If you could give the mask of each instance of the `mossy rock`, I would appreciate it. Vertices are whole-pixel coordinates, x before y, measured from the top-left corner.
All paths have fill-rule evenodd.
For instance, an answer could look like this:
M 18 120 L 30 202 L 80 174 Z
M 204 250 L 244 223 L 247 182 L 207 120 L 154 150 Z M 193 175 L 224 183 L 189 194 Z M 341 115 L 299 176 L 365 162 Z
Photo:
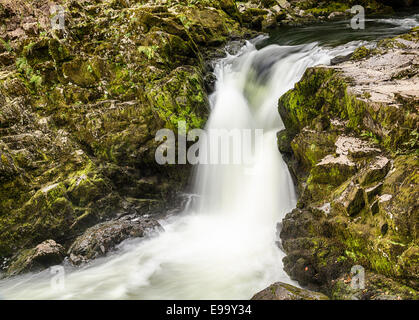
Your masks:
M 64 247 L 57 243 L 53 240 L 46 240 L 32 249 L 24 250 L 17 256 L 13 259 L 7 271 L 7 275 L 17 275 L 29 271 L 33 272 L 42 270 L 51 266 L 60 264 L 64 260 L 65 254 Z

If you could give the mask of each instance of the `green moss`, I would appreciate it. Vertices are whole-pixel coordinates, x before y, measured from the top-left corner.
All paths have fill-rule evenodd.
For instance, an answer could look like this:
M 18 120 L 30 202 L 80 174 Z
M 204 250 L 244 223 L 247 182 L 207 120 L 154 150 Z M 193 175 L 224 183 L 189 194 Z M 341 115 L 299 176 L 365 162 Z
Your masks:
M 91 87 L 97 84 L 108 72 L 106 64 L 99 58 L 88 60 L 78 58 L 68 62 L 65 62 L 62 66 L 62 72 L 64 77 L 70 81 L 82 87 Z
M 35 71 L 28 62 L 27 58 L 21 57 L 16 60 L 16 66 L 19 72 L 21 72 L 24 76 L 26 80 L 26 84 L 29 89 L 34 90 L 40 89 L 42 88 L 43 80 L 42 76 L 39 73 L 39 71 Z
M 350 9 L 350 7 L 345 3 L 327 2 L 323 2 L 320 6 L 318 5 L 312 8 L 307 8 L 305 12 L 310 13 L 316 16 L 328 16 L 330 13 L 335 12 L 343 12 L 348 9 Z
M 0 156 L 2 164 L 6 166 L 10 166 L 10 163 L 8 158 L 5 154 L 1 154 L 1 158 Z
M 69 186 L 67 191 L 70 199 L 72 199 L 73 203 L 78 206 L 86 206 L 91 202 L 99 199 L 111 191 L 109 185 L 104 181 L 103 177 L 96 175 L 90 177 L 83 173 L 81 174 L 76 174 L 75 177 L 71 178 L 69 182 Z
M 29 83 L 33 84 L 36 88 L 40 88 L 42 85 L 43 80 L 41 76 L 37 75 L 32 75 L 29 81 Z
M 156 45 L 152 45 L 154 46 L 141 46 L 137 49 L 139 53 L 143 53 L 149 60 L 153 59 L 154 56 L 156 51 L 159 47 Z
M 8 52 L 12 52 L 13 50 L 13 48 L 11 46 L 9 41 L 6 42 L 6 41 L 1 38 L 0 39 L 0 45 L 4 47 Z
M 365 47 L 366 46 L 360 46 L 362 47 L 358 47 L 353 53 L 351 57 L 351 60 L 360 60 L 369 56 L 372 52 L 372 50 Z
M 310 171 L 310 175 L 306 182 L 309 184 L 316 183 L 323 184 L 326 186 L 329 184 L 335 187 L 338 186 L 348 178 L 348 176 L 352 175 L 351 173 L 347 174 L 342 170 L 340 170 L 338 166 L 334 166 L 326 168 L 321 166 L 316 166 Z
M 168 127 L 177 129 L 179 121 L 186 121 L 187 129 L 191 128 L 198 128 L 202 127 L 205 121 L 205 114 L 202 113 L 202 106 L 206 103 L 205 94 L 201 81 L 201 77 L 194 69 L 178 68 L 173 71 L 169 78 L 156 83 L 157 88 L 150 88 L 149 99 L 160 118 L 166 122 Z M 176 91 L 176 97 L 171 93 Z
M 337 72 L 331 69 L 323 68 L 308 68 L 302 79 L 296 84 L 294 89 L 290 90 L 279 99 L 279 111 L 282 118 L 287 129 L 292 132 L 296 132 L 304 127 L 313 125 L 314 119 L 323 114 L 327 114 L 331 118 L 335 117 L 349 120 L 348 126 L 358 131 L 360 123 L 362 125 L 362 117 L 364 113 L 364 106 L 363 102 L 348 94 L 346 89 L 347 85 Z

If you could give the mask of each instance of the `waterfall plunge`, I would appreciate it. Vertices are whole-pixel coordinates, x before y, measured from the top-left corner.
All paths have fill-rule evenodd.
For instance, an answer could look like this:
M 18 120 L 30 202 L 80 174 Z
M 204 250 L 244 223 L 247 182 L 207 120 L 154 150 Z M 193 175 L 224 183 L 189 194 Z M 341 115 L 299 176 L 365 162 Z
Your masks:
M 5 298 L 16 299 L 248 299 L 256 292 L 276 281 L 292 282 L 283 270 L 281 261 L 284 255 L 275 244 L 277 238 L 275 226 L 296 203 L 292 182 L 287 168 L 277 148 L 276 133 L 284 127 L 277 111 L 277 99 L 300 79 L 307 67 L 330 62 L 330 57 L 351 52 L 357 44 L 331 49 L 323 49 L 314 44 L 302 46 L 284 46 L 272 45 L 257 51 L 253 43 L 248 42 L 236 56 L 229 56 L 219 62 L 216 68 L 217 80 L 215 93 L 211 97 L 211 112 L 206 129 L 220 128 L 231 129 L 263 129 L 263 153 L 253 155 L 254 162 L 249 171 L 249 165 L 200 165 L 196 168 L 195 181 L 195 193 L 199 195 L 197 205 L 191 205 L 183 214 L 160 221 L 166 230 L 157 236 L 147 239 L 126 240 L 115 254 L 99 259 L 81 269 L 67 268 L 64 291 L 56 291 L 50 285 L 50 275 L 48 271 L 9 279 L 0 283 L 0 294 Z

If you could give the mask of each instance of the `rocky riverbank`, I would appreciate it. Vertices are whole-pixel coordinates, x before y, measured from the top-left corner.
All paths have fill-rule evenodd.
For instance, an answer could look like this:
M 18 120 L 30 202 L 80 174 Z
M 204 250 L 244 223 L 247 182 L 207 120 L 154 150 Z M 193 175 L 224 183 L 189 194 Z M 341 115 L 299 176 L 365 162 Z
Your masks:
M 418 243 L 419 209 L 418 113 L 419 97 L 419 32 L 418 27 L 405 35 L 380 41 L 374 48 L 361 47 L 346 61 L 330 67 L 309 68 L 299 83 L 279 100 L 279 111 L 287 129 L 278 133 L 278 145 L 285 158 L 294 177 L 299 193 L 298 205 L 278 226 L 283 247 L 288 256 L 284 260 L 284 267 L 288 274 L 303 286 L 323 292 L 335 299 L 418 299 L 419 279 L 419 250 Z M 354 290 L 351 286 L 351 268 L 355 265 L 361 265 L 365 270 L 365 290 Z

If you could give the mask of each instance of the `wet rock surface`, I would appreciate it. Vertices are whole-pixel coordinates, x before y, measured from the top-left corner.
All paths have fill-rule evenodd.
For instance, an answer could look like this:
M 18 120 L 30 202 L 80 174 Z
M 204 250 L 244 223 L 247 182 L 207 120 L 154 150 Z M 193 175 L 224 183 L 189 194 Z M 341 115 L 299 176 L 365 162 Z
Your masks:
M 24 272 L 35 271 L 39 271 L 47 268 L 51 266 L 60 264 L 64 259 L 65 255 L 65 251 L 64 247 L 57 243 L 53 240 L 46 240 L 32 249 L 26 250 L 24 251 L 12 261 L 7 271 L 7 275 L 16 275 L 20 274 Z
M 356 51 L 351 59 L 331 67 L 319 67 L 308 69 L 299 83 L 279 100 L 279 111 L 287 129 L 278 136 L 285 137 L 279 145 L 294 176 L 299 194 L 298 208 L 287 214 L 282 223 L 280 234 L 282 245 L 287 255 L 284 259 L 284 268 L 291 277 L 310 289 L 319 290 L 335 299 L 416 299 L 419 287 L 417 268 L 419 205 L 418 201 L 419 165 L 417 150 L 419 141 L 416 137 L 418 130 L 417 86 L 418 74 L 415 68 L 418 51 L 418 28 L 405 35 L 380 41 L 373 51 L 360 58 Z M 367 285 L 364 289 L 353 290 L 350 285 L 352 276 L 349 270 L 357 264 L 365 269 Z M 396 80 L 393 73 L 404 74 Z M 407 74 L 402 71 L 407 67 L 412 72 Z
M 82 235 L 75 240 L 68 251 L 69 261 L 76 266 L 104 255 L 112 250 L 123 241 L 129 238 L 134 238 L 143 237 L 152 233 L 164 230 L 156 220 L 147 218 L 137 218 L 123 217 L 125 218 L 98 224 L 86 230 L 83 235 Z

